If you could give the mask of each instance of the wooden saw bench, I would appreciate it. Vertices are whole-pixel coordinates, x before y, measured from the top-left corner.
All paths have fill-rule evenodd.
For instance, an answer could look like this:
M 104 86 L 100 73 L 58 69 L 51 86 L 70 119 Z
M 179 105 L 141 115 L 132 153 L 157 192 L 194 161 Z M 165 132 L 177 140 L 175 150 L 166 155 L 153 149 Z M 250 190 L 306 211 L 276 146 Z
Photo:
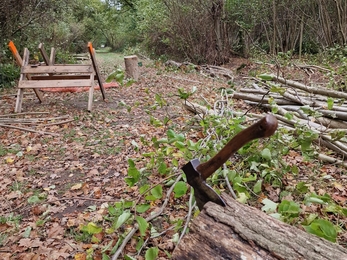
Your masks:
M 29 64 L 29 58 L 30 54 L 27 48 L 24 49 L 23 60 L 20 56 L 13 42 L 10 42 L 8 46 L 13 54 L 18 64 L 21 68 L 20 77 L 18 84 L 18 91 L 15 109 L 15 113 L 22 111 L 23 93 L 25 89 L 33 89 L 40 102 L 42 102 L 43 98 L 39 89 L 48 88 L 64 88 L 89 87 L 88 111 L 92 110 L 94 88 L 96 79 L 98 81 L 103 98 L 105 101 L 105 92 L 98 68 L 95 56 L 95 51 L 90 41 L 88 44 L 88 49 L 92 63 L 87 65 L 81 64 L 55 64 L 55 48 L 51 49 L 50 58 L 45 51 L 41 42 L 39 45 L 39 50 L 44 60 L 44 64 Z

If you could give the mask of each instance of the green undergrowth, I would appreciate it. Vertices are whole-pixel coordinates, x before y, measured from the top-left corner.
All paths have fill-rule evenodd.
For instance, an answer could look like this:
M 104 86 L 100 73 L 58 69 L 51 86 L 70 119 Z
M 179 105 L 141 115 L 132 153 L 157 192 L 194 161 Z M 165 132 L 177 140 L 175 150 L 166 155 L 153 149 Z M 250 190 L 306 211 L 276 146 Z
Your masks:
M 317 149 L 313 142 L 318 138 L 317 134 L 308 128 L 299 125 L 293 130 L 279 128 L 271 138 L 252 141 L 240 149 L 237 154 L 207 180 L 208 184 L 219 193 L 224 192 L 230 193 L 229 183 L 236 195 L 238 201 L 255 206 L 277 219 L 296 226 L 301 226 L 308 232 L 333 242 L 338 242 L 338 234 L 347 230 L 340 220 L 347 217 L 347 209 L 339 205 L 327 194 L 317 194 L 316 190 L 309 188 L 323 180 L 312 176 L 319 175 L 320 166 L 317 162 Z M 155 223 L 151 217 L 160 205 L 166 205 L 168 199 L 167 207 L 169 212 L 175 209 L 183 209 L 187 213 L 192 208 L 192 216 L 196 216 L 199 212 L 186 179 L 180 168 L 189 161 L 195 158 L 200 158 L 202 162 L 207 160 L 216 154 L 230 139 L 252 122 L 246 121 L 246 117 L 237 117 L 230 113 L 223 116 L 207 116 L 187 123 L 201 130 L 202 138 L 198 139 L 193 136 L 191 131 L 183 131 L 170 125 L 170 118 L 166 117 L 159 119 L 154 116 L 149 109 L 150 121 L 153 126 L 167 129 L 165 138 L 141 136 L 140 143 L 132 142 L 133 149 L 141 154 L 141 158 L 129 158 L 128 163 L 128 170 L 125 180 L 129 188 L 138 190 L 140 197 L 137 201 L 122 201 L 108 207 L 108 215 L 104 218 L 109 227 L 102 231 L 110 234 L 115 232 L 119 238 L 116 245 L 108 245 L 104 251 L 115 253 L 134 226 L 139 230 L 133 234 L 133 243 L 138 255 L 145 250 L 145 259 L 156 259 L 160 250 L 157 246 L 152 246 L 147 242 L 164 233 Z M 182 234 L 189 232 L 187 215 L 171 219 L 165 212 L 164 217 L 173 231 L 170 235 L 172 243 L 177 243 Z M 86 225 L 82 230 L 82 238 L 91 241 L 95 240 L 95 233 L 101 232 L 101 227 L 96 227 L 92 223 Z M 303 166 L 308 165 L 310 176 L 305 176 L 304 181 L 299 178 L 306 174 L 296 163 L 290 163 L 290 152 L 294 152 L 302 157 Z M 152 108 L 152 112 L 156 109 L 165 106 L 166 102 L 161 96 L 156 95 L 156 103 Z M 185 100 L 194 95 L 194 89 L 190 92 L 179 91 L 178 95 Z M 141 147 L 147 147 L 146 152 L 141 153 Z M 128 254 L 124 259 L 136 259 Z M 270 194 L 274 192 L 278 194 L 276 199 Z M 165 254 L 170 258 L 170 253 L 164 250 Z M 171 188 L 172 195 L 166 195 Z M 315 207 L 316 211 L 308 210 Z

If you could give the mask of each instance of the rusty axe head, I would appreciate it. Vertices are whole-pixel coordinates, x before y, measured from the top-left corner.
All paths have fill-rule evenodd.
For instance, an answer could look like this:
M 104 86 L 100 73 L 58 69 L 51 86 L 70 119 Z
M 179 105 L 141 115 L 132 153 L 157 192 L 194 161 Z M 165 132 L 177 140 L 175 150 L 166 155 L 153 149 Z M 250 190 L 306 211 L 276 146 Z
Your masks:
M 186 173 L 187 181 L 194 189 L 194 193 L 197 204 L 201 211 L 203 207 L 209 200 L 222 206 L 226 206 L 224 202 L 221 198 L 210 186 L 206 184 L 205 180 L 227 161 L 237 150 L 250 141 L 259 138 L 270 137 L 276 130 L 278 125 L 277 120 L 273 115 L 268 114 L 256 123 L 245 129 L 232 138 L 215 156 L 208 161 L 201 164 L 198 159 L 194 159 L 182 167 L 183 172 Z

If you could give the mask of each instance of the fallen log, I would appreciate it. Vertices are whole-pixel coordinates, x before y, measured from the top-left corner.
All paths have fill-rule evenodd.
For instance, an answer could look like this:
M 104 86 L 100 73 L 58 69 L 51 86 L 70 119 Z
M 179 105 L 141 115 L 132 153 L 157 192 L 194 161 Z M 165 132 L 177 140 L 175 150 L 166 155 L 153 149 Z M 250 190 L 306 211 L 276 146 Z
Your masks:
M 316 260 L 328 260 L 347 259 L 347 249 L 323 239 L 308 233 L 300 229 L 284 223 L 256 209 L 240 203 L 236 201 L 226 194 L 221 194 L 227 206 L 223 207 L 211 202 L 206 204 L 202 212 L 191 222 L 189 234 L 186 235 L 173 253 L 173 259 L 185 260 L 192 259 L 282 259 L 295 260 L 299 259 Z

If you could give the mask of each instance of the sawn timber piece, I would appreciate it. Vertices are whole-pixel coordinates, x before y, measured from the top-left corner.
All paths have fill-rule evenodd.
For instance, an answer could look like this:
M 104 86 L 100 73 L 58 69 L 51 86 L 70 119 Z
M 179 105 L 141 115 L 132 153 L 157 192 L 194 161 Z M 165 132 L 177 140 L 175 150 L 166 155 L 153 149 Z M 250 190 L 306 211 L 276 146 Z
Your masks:
M 222 198 L 226 204 L 226 208 L 211 202 L 208 202 L 201 213 L 191 222 L 189 232 L 183 239 L 173 253 L 173 259 L 181 260 L 196 259 L 212 259 L 216 260 L 233 259 L 281 259 L 296 260 L 300 259 L 311 260 L 347 260 L 347 249 L 311 234 L 300 229 L 282 222 L 266 214 L 255 208 L 240 203 L 225 193 L 222 193 Z

